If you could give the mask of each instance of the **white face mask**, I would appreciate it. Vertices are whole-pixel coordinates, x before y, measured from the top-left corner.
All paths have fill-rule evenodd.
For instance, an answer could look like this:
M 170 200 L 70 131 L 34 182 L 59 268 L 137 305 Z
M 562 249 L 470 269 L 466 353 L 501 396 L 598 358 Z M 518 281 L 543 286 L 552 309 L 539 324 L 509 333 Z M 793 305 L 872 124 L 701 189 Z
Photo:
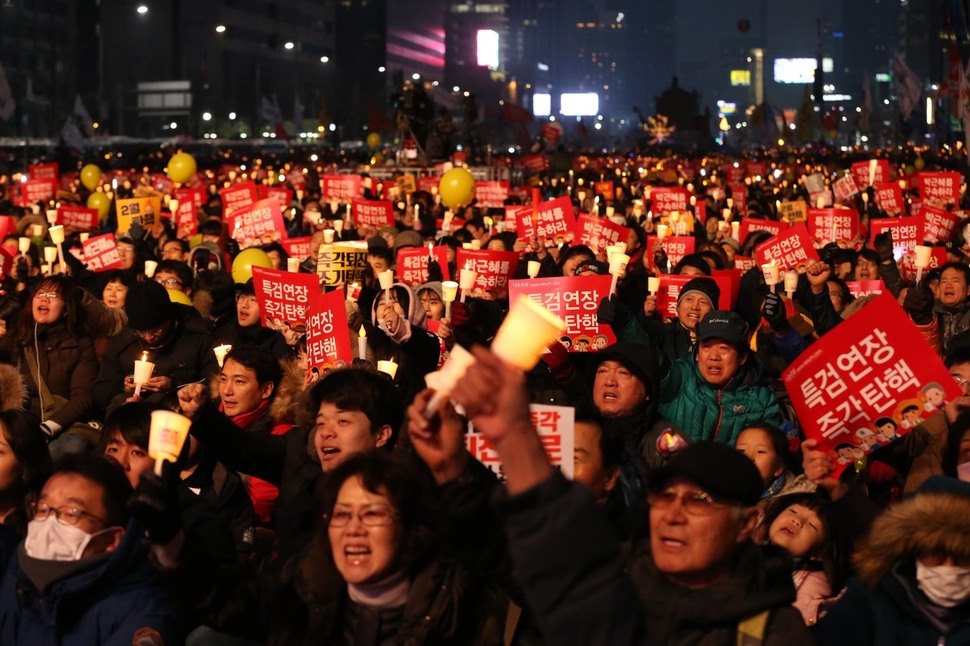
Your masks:
M 24 545 L 26 553 L 31 557 L 42 560 L 59 561 L 76 561 L 80 559 L 85 549 L 93 538 L 112 530 L 112 527 L 93 534 L 88 533 L 78 527 L 65 524 L 57 520 L 53 513 L 43 520 L 33 520 L 28 523 L 28 530 Z
M 942 565 L 938 566 L 925 566 L 917 560 L 916 565 L 916 578 L 919 589 L 936 605 L 947 608 L 955 607 L 970 598 L 970 568 L 964 567 Z

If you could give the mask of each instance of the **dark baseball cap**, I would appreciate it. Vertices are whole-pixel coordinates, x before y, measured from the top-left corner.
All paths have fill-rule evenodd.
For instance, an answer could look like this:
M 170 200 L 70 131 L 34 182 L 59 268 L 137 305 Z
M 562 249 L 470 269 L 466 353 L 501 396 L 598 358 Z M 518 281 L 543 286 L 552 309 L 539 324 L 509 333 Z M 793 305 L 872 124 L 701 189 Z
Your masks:
M 704 441 L 691 444 L 680 451 L 662 467 L 653 471 L 649 479 L 649 485 L 652 490 L 660 489 L 667 481 L 674 477 L 681 477 L 694 483 L 715 499 L 738 502 L 743 505 L 754 505 L 759 501 L 764 488 L 759 473 L 752 460 L 731 446 L 718 442 Z

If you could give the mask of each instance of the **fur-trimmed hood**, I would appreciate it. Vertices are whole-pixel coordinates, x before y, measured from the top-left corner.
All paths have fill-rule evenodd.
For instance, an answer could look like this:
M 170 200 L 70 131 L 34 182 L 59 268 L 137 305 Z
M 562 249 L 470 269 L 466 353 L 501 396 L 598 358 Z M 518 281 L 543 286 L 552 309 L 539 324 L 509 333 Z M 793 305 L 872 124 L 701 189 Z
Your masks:
M 27 389 L 22 376 L 17 367 L 9 364 L 0 364 L 0 410 L 24 410 L 27 399 Z
M 874 523 L 869 533 L 854 555 L 854 562 L 860 577 L 869 585 L 875 587 L 897 562 L 928 552 L 939 552 L 970 560 L 970 498 L 959 494 L 935 491 L 919 493 L 888 508 Z
M 304 376 L 296 360 L 282 360 L 279 362 L 283 373 L 281 381 L 272 396 L 272 400 L 270 404 L 269 413 L 276 423 L 284 423 L 295 424 L 294 419 L 304 384 Z M 219 376 L 217 372 L 209 381 L 210 398 L 214 401 L 219 401 Z

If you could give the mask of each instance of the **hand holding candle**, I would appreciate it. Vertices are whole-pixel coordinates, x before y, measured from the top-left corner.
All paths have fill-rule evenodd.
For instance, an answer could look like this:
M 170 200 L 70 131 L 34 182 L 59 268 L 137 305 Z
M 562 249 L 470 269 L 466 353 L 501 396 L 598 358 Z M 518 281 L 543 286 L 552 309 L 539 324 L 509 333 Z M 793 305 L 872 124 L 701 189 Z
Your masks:
M 793 299 L 794 294 L 797 289 L 799 276 L 796 270 L 788 270 L 784 276 L 784 289 L 789 300 Z
M 629 255 L 624 253 L 614 252 L 610 260 L 609 271 L 611 275 L 611 282 L 610 295 L 615 294 L 618 279 L 625 271 L 630 259 Z
M 148 360 L 147 351 L 144 351 L 140 359 L 134 360 L 134 369 L 133 380 L 135 387 L 134 396 L 140 398 L 141 388 L 151 379 L 155 364 Z
M 149 456 L 155 459 L 155 474 L 161 478 L 164 460 L 175 463 L 180 455 L 191 425 L 191 420 L 183 415 L 167 410 L 152 411 L 149 444 Z
M 52 242 L 56 245 L 62 273 L 66 273 L 67 267 L 64 257 L 62 247 L 65 237 L 64 227 L 61 225 L 57 225 L 49 228 L 49 232 Z
M 559 338 L 566 330 L 566 325 L 560 318 L 525 295 L 521 295 L 512 305 L 509 312 L 493 340 L 491 350 L 495 355 L 507 363 L 525 371 L 531 370 L 537 363 L 540 356 L 551 343 Z
M 391 360 L 379 360 L 377 363 L 377 370 L 382 373 L 387 374 L 392 380 L 395 378 L 398 367 L 398 364 Z
M 454 281 L 442 281 L 442 299 L 445 304 L 445 318 L 450 320 L 451 316 L 451 307 L 456 297 L 459 284 Z
M 385 301 L 390 304 L 391 296 L 391 292 L 394 282 L 394 276 L 392 270 L 389 269 L 378 273 L 378 277 L 381 287 L 385 292 Z
M 361 326 L 358 332 L 358 337 L 357 341 L 358 347 L 358 358 L 362 360 L 367 360 L 367 339 L 365 327 Z
M 465 268 L 460 270 L 459 283 L 461 291 L 460 301 L 463 303 L 466 302 L 466 293 L 474 289 L 475 283 L 477 279 L 477 272 L 470 268 Z
M 424 413 L 425 419 L 431 419 L 437 412 L 444 401 L 449 398 L 452 390 L 457 383 L 464 375 L 467 370 L 476 360 L 472 354 L 459 345 L 455 345 L 451 351 L 448 359 L 440 370 L 428 374 L 424 377 L 428 386 L 436 391 L 429 401 Z
M 777 285 L 780 279 L 780 268 L 773 262 L 761 266 L 766 284 L 771 292 L 775 292 L 775 285 Z
M 914 263 L 917 270 L 916 283 L 921 282 L 923 270 L 929 267 L 932 255 L 932 247 L 923 245 L 916 245 L 914 249 L 915 253 L 915 259 Z

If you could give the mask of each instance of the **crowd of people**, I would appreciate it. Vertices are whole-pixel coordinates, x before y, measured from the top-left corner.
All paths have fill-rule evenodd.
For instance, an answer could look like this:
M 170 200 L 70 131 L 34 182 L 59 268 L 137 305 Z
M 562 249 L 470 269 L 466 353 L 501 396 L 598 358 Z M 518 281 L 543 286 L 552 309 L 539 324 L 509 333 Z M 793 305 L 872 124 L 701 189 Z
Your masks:
M 318 168 L 305 169 L 285 214 L 286 237 L 311 237 L 298 271 L 315 275 L 324 238 L 366 241 L 369 271 L 346 306 L 352 365 L 319 371 L 308 361 L 305 328 L 264 327 L 251 271 L 236 272 L 240 243 L 230 237 L 218 190 L 240 180 L 289 184 L 299 164 L 251 166 L 223 161 L 197 174 L 208 198 L 197 210 L 197 235 L 179 237 L 170 213 L 115 235 L 121 268 L 98 272 L 84 262 L 80 231 L 67 231 L 63 263 L 45 260 L 48 202 L 15 206 L 16 183 L 0 177 L 0 214 L 12 216 L 15 229 L 1 243 L 10 262 L 3 278 L 0 313 L 0 643 L 5 644 L 767 644 L 970 644 L 970 226 L 964 226 L 963 198 L 939 207 L 962 218 L 949 240 L 929 241 L 947 253 L 947 262 L 914 280 L 905 278 L 890 234 L 866 235 L 871 219 L 907 215 L 883 213 L 870 185 L 843 203 L 859 217 L 860 235 L 819 248 L 820 260 L 801 267 L 797 288 L 776 294 L 758 266 L 745 271 L 731 299 L 713 277 L 773 235 L 756 229 L 740 240 L 731 220 L 782 221 L 781 203 L 813 199 L 802 177 L 818 173 L 830 185 L 854 159 L 791 157 L 576 157 L 571 171 L 535 171 L 509 193 L 508 206 L 567 197 L 576 213 L 591 213 L 627 227 L 629 263 L 595 313 L 618 341 L 577 353 L 554 341 L 532 371 L 512 367 L 488 349 L 510 306 L 504 288 L 445 303 L 440 269 L 430 262 L 427 282 L 382 287 L 379 278 L 407 247 L 443 248 L 453 276 L 459 248 L 518 252 L 517 277 L 594 276 L 610 272 L 608 252 L 573 242 L 519 237 L 501 209 L 464 204 L 452 214 L 435 192 L 395 187 L 395 227 L 355 226 L 346 202 L 321 193 Z M 781 378 L 783 370 L 872 298 L 853 299 L 847 282 L 879 279 L 912 319 L 911 334 L 929 341 L 962 393 L 904 428 L 874 429 L 867 453 L 840 467 L 798 418 Z M 649 193 L 665 185 L 687 189 L 695 251 L 673 263 L 655 242 L 661 221 Z M 551 462 L 530 415 L 530 403 L 574 408 L 572 478 Z M 152 413 L 176 411 L 192 422 L 178 461 L 161 463 L 149 450 Z M 471 351 L 474 361 L 441 405 L 424 378 L 441 368 L 456 345 Z M 649 280 L 661 272 L 689 276 L 665 322 Z M 160 194 L 147 173 L 132 168 L 113 187 L 112 200 Z M 501 480 L 465 447 L 470 423 L 501 458 Z M 764 170 L 744 180 L 744 199 L 733 199 L 728 170 L 749 162 Z M 261 247 L 277 270 L 290 267 L 285 247 L 276 242 Z M 89 190 L 70 180 L 56 201 L 85 203 Z M 137 384 L 131 367 L 150 353 L 155 368 L 147 382 Z M 889 157 L 892 182 L 907 178 L 909 160 Z M 116 233 L 113 207 L 94 233 Z M 364 181 L 361 198 L 377 198 L 377 181 Z M 903 194 L 907 203 L 921 198 L 911 177 Z M 399 367 L 393 376 L 376 368 L 389 359 Z M 609 178 L 613 194 L 595 192 Z

